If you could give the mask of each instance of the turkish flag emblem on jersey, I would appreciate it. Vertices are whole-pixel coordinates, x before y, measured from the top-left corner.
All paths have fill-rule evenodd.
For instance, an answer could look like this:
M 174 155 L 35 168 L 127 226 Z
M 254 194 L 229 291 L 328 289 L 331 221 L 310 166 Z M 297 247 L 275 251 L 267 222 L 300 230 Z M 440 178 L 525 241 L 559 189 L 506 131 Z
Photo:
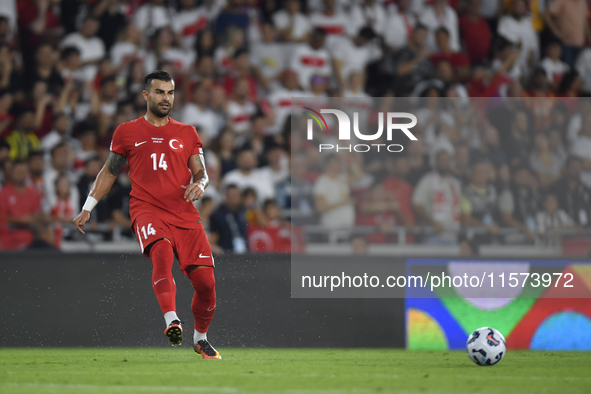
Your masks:
M 169 145 L 172 150 L 176 152 L 180 152 L 183 151 L 184 147 L 184 143 L 180 139 L 176 138 L 169 140 Z

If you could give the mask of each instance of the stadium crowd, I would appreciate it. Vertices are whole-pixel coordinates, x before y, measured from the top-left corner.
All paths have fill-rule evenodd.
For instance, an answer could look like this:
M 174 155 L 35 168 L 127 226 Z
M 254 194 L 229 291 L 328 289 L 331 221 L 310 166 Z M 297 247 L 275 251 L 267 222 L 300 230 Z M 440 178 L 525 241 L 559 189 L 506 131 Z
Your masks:
M 90 0 L 4 0 L 0 10 L 0 250 L 60 246 L 63 239 L 75 237 L 69 224 L 78 212 L 109 151 L 112 133 L 119 124 L 144 115 L 143 76 L 156 68 L 170 72 L 177 84 L 172 118 L 195 126 L 204 144 L 206 163 L 211 181 L 204 198 L 198 204 L 215 252 L 257 250 L 251 234 L 261 228 L 280 251 L 289 251 L 291 224 L 339 228 L 374 225 L 376 230 L 362 237 L 372 243 L 397 242 L 398 234 L 389 230 L 400 225 L 410 231 L 405 242 L 457 243 L 460 228 L 482 228 L 480 232 L 459 239 L 469 243 L 530 242 L 550 229 L 583 230 L 591 225 L 591 103 L 584 99 L 591 90 L 591 35 L 588 1 L 584 0 Z M 302 137 L 291 134 L 291 103 L 300 97 L 353 98 L 367 103 L 370 97 L 381 97 L 385 109 L 405 97 L 421 97 L 413 105 L 421 124 L 419 141 L 405 144 L 404 151 L 385 160 L 374 156 L 344 153 L 330 156 L 325 164 Z M 91 227 L 106 240 L 117 225 L 132 236 L 127 208 L 131 181 L 122 173 L 113 189 L 91 215 Z M 483 110 L 466 98 L 495 97 L 500 104 Z M 501 233 L 500 227 L 516 229 L 509 235 Z M 415 232 L 424 225 L 430 231 Z

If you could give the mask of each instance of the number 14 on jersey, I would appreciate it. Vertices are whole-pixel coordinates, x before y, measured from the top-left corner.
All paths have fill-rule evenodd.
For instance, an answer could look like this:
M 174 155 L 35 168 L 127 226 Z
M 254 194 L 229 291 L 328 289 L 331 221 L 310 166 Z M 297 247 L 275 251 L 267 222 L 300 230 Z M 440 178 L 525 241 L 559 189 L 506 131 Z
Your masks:
M 158 154 L 154 153 L 150 155 L 153 161 L 153 170 L 158 170 L 158 168 L 162 168 L 163 170 L 167 170 L 168 166 L 165 160 L 165 153 L 162 153 L 160 157 L 158 164 L 157 161 L 157 155 Z

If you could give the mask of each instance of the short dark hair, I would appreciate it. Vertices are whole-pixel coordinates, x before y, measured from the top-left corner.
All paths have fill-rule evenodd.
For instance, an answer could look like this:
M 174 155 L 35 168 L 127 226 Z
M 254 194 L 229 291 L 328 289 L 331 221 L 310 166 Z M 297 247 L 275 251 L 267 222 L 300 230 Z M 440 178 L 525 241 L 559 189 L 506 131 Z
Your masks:
M 39 150 L 37 150 L 29 152 L 28 159 L 29 160 L 35 157 L 41 157 L 41 159 L 44 155 L 43 151 Z
M 450 36 L 450 34 L 449 30 L 445 27 L 441 26 L 442 27 L 437 28 L 434 34 L 443 33 L 448 37 Z
M 80 55 L 80 52 L 78 48 L 72 46 L 68 46 L 62 50 L 60 56 L 61 60 L 65 60 L 74 55 Z
M 153 79 L 154 80 L 158 80 L 166 82 L 171 81 L 172 79 L 171 75 L 167 72 L 162 70 L 156 70 L 144 76 L 144 88 L 146 91 L 149 90 L 149 87 Z
M 51 152 L 51 156 L 52 158 L 54 157 L 57 150 L 64 147 L 68 147 L 70 145 L 66 142 L 64 140 L 53 147 L 50 152 Z

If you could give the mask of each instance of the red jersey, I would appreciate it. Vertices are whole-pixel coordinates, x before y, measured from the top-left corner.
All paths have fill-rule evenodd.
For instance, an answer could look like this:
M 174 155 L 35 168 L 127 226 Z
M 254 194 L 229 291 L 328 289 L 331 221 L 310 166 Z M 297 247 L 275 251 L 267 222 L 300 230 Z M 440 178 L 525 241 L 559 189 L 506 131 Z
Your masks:
M 190 184 L 192 174 L 188 166 L 189 159 L 192 155 L 202 153 L 202 143 L 196 131 L 195 127 L 178 122 L 169 117 L 169 121 L 165 126 L 157 127 L 147 122 L 143 116 L 138 119 L 119 125 L 113 135 L 110 150 L 127 158 L 129 167 L 129 174 L 132 184 L 132 190 L 130 194 L 130 215 L 132 224 L 140 214 L 145 213 L 156 216 L 165 223 L 182 228 L 198 228 L 202 226 L 199 214 L 192 202 L 188 202 L 183 198 L 185 191 L 181 186 Z

